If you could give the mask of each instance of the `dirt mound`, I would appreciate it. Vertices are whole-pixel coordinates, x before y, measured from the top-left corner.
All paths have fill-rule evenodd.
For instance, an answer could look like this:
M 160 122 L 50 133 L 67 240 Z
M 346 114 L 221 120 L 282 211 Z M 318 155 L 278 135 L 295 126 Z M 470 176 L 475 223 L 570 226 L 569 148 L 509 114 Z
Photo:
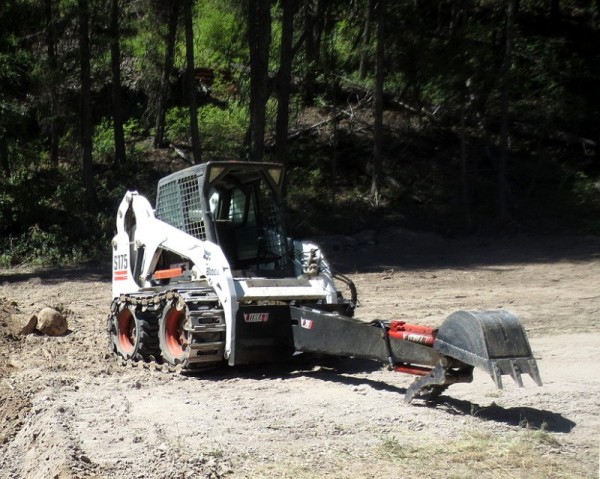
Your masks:
M 3 378 L 0 382 L 0 444 L 6 444 L 17 433 L 24 423 L 31 407 L 31 402 L 26 391 L 17 390 L 8 383 Z
M 17 302 L 4 297 L 0 297 L 0 330 L 3 336 L 10 334 L 9 331 L 13 332 L 12 331 L 14 324 L 13 320 L 13 316 L 20 314 L 18 307 Z
M 0 297 L 0 444 L 8 443 L 23 425 L 31 408 L 30 393 L 14 387 L 8 379 L 15 368 L 13 361 L 15 348 L 14 343 L 20 340 L 19 333 L 22 327 L 20 313 L 17 302 L 5 297 Z
M 4 321 L 10 318 L 11 314 L 17 313 L 18 309 L 16 301 L 10 300 L 8 298 L 0 297 L 0 321 Z

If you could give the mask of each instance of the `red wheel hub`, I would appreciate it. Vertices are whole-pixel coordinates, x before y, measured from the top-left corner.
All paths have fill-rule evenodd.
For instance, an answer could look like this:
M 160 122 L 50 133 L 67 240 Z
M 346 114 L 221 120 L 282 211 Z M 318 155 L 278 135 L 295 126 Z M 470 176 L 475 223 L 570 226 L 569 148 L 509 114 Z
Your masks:
M 187 343 L 187 340 L 183 326 L 185 315 L 183 311 L 179 311 L 175 308 L 171 308 L 168 312 L 165 318 L 165 340 L 169 353 L 175 358 L 181 358 L 184 354 L 184 347 Z
M 123 309 L 119 314 L 117 319 L 118 325 L 118 329 L 117 333 L 119 346 L 124 353 L 128 354 L 133 352 L 136 344 L 137 334 L 135 319 L 132 313 L 129 309 Z

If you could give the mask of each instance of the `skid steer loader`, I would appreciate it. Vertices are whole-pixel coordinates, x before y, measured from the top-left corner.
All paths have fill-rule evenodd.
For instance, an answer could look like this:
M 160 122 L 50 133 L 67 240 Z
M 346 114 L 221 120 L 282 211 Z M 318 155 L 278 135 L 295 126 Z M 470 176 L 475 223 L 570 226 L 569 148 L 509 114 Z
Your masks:
M 507 311 L 454 312 L 437 329 L 396 321 L 363 322 L 353 317 L 357 299 L 356 288 L 348 278 L 333 271 L 319 247 L 311 242 L 288 239 L 285 233 L 280 197 L 284 172 L 281 165 L 269 163 L 232 162 L 208 162 L 174 173 L 158 181 L 156 209 L 136 191 L 127 191 L 119 207 L 116 220 L 117 233 L 113 240 L 112 305 L 108 320 L 108 330 L 113 353 L 124 360 L 151 361 L 188 370 L 200 369 L 226 363 L 230 366 L 289 359 L 300 351 L 377 360 L 397 371 L 417 375 L 416 379 L 406 392 L 405 400 L 436 397 L 452 383 L 471 382 L 474 367 L 479 367 L 489 374 L 500 389 L 503 375 L 509 375 L 522 387 L 522 374 L 529 374 L 539 386 L 541 381 L 527 338 L 519 320 Z M 345 298 L 341 290 L 350 291 Z

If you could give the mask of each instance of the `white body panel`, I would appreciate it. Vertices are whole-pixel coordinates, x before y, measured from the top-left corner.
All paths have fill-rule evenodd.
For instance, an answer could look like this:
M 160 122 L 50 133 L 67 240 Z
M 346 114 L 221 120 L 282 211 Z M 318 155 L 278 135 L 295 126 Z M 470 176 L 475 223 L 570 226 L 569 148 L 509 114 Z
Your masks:
M 151 281 L 161 251 L 173 252 L 189 263 L 190 281 L 203 282 L 214 289 L 223 307 L 226 325 L 225 360 L 230 356 L 235 337 L 235 319 L 240 302 L 261 301 L 280 301 L 307 300 L 337 303 L 337 294 L 328 265 L 316 245 L 306 242 L 294 242 L 294 264 L 297 277 L 280 279 L 250 278 L 234 278 L 229 264 L 221 248 L 212 242 L 200 240 L 156 218 L 149 202 L 136 192 L 128 191 L 124 197 L 118 209 L 116 225 L 117 233 L 112 241 L 113 255 L 112 297 L 140 292 L 145 288 L 156 288 Z M 134 278 L 135 260 L 142 250 L 143 255 L 138 278 Z M 126 218 L 132 218 L 132 212 L 136 225 L 127 230 Z M 178 283 L 174 286 L 165 286 L 165 289 L 175 288 L 184 289 L 186 283 Z

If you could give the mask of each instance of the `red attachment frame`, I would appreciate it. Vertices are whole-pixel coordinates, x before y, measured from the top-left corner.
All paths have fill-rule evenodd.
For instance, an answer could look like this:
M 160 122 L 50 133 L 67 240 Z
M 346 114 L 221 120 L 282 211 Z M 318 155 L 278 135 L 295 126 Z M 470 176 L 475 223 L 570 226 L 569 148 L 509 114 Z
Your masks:
M 404 365 L 400 364 L 393 367 L 395 372 L 399 372 L 413 375 L 424 376 L 430 373 L 432 370 L 431 368 L 409 365 Z
M 433 346 L 437 332 L 436 328 L 407 323 L 403 321 L 391 321 L 389 331 L 389 336 L 396 339 L 405 340 L 429 346 Z
M 153 274 L 154 279 L 168 279 L 182 276 L 184 272 L 184 268 L 182 267 L 179 267 L 175 268 L 155 271 L 154 276 Z

